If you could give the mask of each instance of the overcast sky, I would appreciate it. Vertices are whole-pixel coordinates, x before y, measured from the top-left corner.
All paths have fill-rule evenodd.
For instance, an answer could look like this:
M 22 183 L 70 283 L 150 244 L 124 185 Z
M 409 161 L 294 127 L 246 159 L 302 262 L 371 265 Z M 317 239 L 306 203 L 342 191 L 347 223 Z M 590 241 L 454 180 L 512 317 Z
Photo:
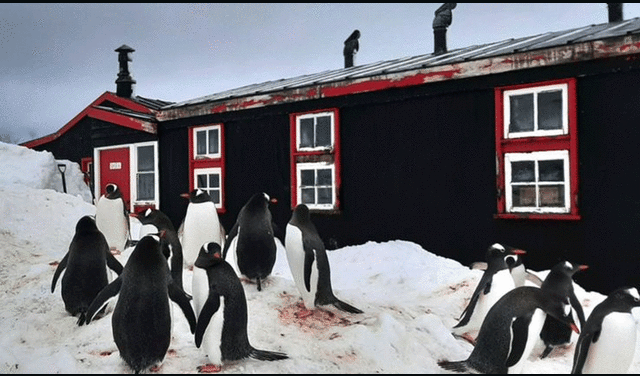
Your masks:
M 433 53 L 433 12 L 443 3 L 403 4 L 109 4 L 2 4 L 0 9 L 0 136 L 9 135 L 13 141 L 22 142 L 53 133 L 62 127 L 105 91 L 115 92 L 118 65 L 116 49 L 124 43 L 135 49 L 129 68 L 136 82 L 134 94 L 149 98 L 178 102 L 252 84 L 343 68 L 343 41 L 356 29 L 361 30 L 360 49 L 355 58 L 355 65 Z M 452 49 L 608 22 L 607 3 L 509 3 L 503 4 L 459 3 L 453 11 L 453 21 L 447 32 L 448 49 Z M 624 4 L 624 19 L 640 17 L 640 4 Z

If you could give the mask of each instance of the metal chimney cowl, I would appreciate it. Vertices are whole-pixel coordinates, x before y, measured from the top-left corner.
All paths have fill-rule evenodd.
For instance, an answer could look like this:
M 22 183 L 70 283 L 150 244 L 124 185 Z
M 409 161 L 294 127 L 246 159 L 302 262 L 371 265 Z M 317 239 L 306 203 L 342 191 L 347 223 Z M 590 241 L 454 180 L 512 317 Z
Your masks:
M 607 3 L 608 7 L 608 22 L 610 23 L 615 22 L 619 22 L 623 20 L 623 3 Z
M 344 47 L 343 51 L 344 59 L 344 67 L 347 68 L 354 66 L 355 55 L 359 49 L 359 41 L 360 33 L 357 28 L 344 42 Z
M 136 82 L 130 75 L 128 64 L 128 62 L 132 61 L 130 54 L 136 50 L 124 44 L 115 50 L 118 54 L 119 68 L 118 77 L 115 82 L 116 84 L 116 95 L 120 97 L 131 98 L 133 91 L 133 86 Z
M 435 16 L 432 24 L 434 32 L 434 54 L 437 55 L 447 52 L 446 36 L 447 28 L 452 24 L 452 10 L 456 7 L 457 3 L 445 3 L 435 11 Z

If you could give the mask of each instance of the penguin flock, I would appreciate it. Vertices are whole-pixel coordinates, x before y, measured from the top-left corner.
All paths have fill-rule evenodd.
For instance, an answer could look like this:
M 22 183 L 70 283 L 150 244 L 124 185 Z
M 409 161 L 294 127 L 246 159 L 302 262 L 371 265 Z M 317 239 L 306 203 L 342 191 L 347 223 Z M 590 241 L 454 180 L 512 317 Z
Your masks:
M 254 284 L 261 295 L 268 293 L 269 278 L 276 260 L 277 237 L 269 206 L 278 202 L 263 192 L 253 194 L 241 209 L 228 236 L 219 220 L 215 204 L 205 191 L 197 189 L 181 196 L 189 200 L 184 220 L 177 232 L 164 212 L 155 209 L 129 214 L 116 184 L 108 184 L 104 195 L 96 202 L 96 217 L 84 216 L 78 221 L 68 250 L 56 268 L 51 285 L 52 294 L 61 275 L 61 293 L 66 311 L 77 318 L 77 326 L 87 325 L 111 312 L 106 307 L 111 300 L 116 300 L 111 316 L 112 336 L 123 360 L 134 373 L 157 370 L 161 365 L 170 346 L 173 316 L 171 304 L 177 304 L 188 323 L 196 347 L 202 350 L 209 363 L 197 368 L 201 373 L 220 372 L 225 362 L 251 358 L 264 361 L 276 361 L 290 358 L 285 352 L 257 349 L 251 344 L 247 329 L 250 319 L 244 288 Z M 469 342 L 474 348 L 466 360 L 439 359 L 437 363 L 443 370 L 462 373 L 521 373 L 537 342 L 545 344 L 540 358 L 547 357 L 557 347 L 567 347 L 576 335 L 572 373 L 625 373 L 630 367 L 636 346 L 636 322 L 631 309 L 640 306 L 640 296 L 634 287 L 625 287 L 615 290 L 586 317 L 573 288 L 573 275 L 589 267 L 564 261 L 553 266 L 544 280 L 526 270 L 523 261 L 524 250 L 496 243 L 487 248 L 484 262 L 474 263 L 471 268 L 485 270 L 451 332 L 453 337 Z M 332 289 L 330 267 L 324 243 L 312 221 L 308 206 L 301 204 L 294 208 L 284 234 L 284 245 L 287 261 L 304 310 L 310 315 L 314 309 L 330 305 L 349 314 L 362 314 L 362 310 L 336 297 Z M 137 218 L 141 225 L 138 243 L 131 241 L 129 216 Z M 193 272 L 191 285 L 183 285 L 183 272 L 185 268 Z M 124 266 L 119 260 L 123 252 L 133 247 Z

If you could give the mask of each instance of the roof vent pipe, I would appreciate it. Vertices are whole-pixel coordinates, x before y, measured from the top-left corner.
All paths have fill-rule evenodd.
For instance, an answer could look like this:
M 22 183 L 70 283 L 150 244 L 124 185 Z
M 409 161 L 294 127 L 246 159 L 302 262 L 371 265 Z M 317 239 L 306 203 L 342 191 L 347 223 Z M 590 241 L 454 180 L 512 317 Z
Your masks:
M 355 55 L 359 49 L 359 44 L 358 40 L 360 36 L 360 32 L 356 29 L 344 42 L 344 47 L 343 51 L 344 59 L 344 67 L 347 68 L 354 66 Z
M 435 16 L 433 21 L 434 39 L 434 54 L 437 55 L 447 52 L 446 37 L 447 28 L 452 24 L 452 10 L 456 7 L 457 3 L 445 3 L 435 11 Z
M 607 3 L 608 7 L 608 21 L 609 23 L 622 21 L 623 19 L 623 3 Z
M 116 95 L 120 97 L 131 98 L 133 91 L 133 86 L 136 82 L 130 75 L 128 64 L 129 61 L 132 61 L 130 54 L 136 50 L 124 44 L 114 51 L 118 52 L 119 70 L 118 77 L 115 82 L 117 85 Z

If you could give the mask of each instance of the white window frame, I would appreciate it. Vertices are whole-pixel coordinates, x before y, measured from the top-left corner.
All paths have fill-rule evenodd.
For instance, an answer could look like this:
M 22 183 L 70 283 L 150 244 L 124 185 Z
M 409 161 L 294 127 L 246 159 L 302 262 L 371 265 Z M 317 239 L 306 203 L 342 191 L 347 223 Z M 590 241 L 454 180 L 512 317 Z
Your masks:
M 193 134 L 193 159 L 210 158 L 221 158 L 221 127 L 220 123 L 215 125 L 194 127 L 192 130 Z M 208 151 L 204 154 L 197 154 L 197 133 L 204 131 L 206 136 L 206 145 L 208 150 L 209 141 L 209 130 L 217 130 L 218 136 L 218 153 L 209 153 Z
M 193 176 L 194 188 L 195 189 L 199 188 L 198 185 L 197 175 L 207 174 L 205 175 L 217 174 L 219 177 L 220 187 L 216 188 L 219 192 L 219 202 L 217 203 L 214 202 L 216 208 L 221 210 L 222 206 L 223 201 L 224 203 L 223 196 L 223 182 L 222 169 L 218 167 L 213 167 L 209 168 L 194 168 L 193 172 Z M 213 189 L 209 187 L 205 188 L 200 188 L 208 192 Z
M 331 191 L 332 196 L 331 200 L 331 204 L 313 204 L 305 203 L 309 209 L 327 210 L 328 209 L 336 209 L 336 200 L 337 196 L 336 189 L 336 180 L 335 167 L 334 163 L 320 162 L 314 163 L 296 163 L 297 185 L 297 201 L 296 205 L 302 204 L 302 183 L 301 174 L 302 170 L 313 170 L 315 171 L 319 169 L 331 169 L 331 178 L 332 182 Z M 317 200 L 317 189 L 326 186 L 319 186 L 315 186 L 316 192 L 316 202 Z
M 324 112 L 310 113 L 296 116 L 296 150 L 306 152 L 313 151 L 321 151 L 333 149 L 335 144 L 335 121 L 334 112 L 330 111 Z M 300 147 L 301 137 L 300 127 L 301 125 L 301 120 L 311 118 L 315 119 L 324 116 L 329 116 L 331 120 L 330 127 L 330 147 L 323 146 L 315 147 Z M 316 123 L 314 119 L 314 126 Z M 314 136 L 315 138 L 315 131 Z
M 504 137 L 508 139 L 530 137 L 538 137 L 562 135 L 568 134 L 569 121 L 568 108 L 568 84 L 555 84 L 551 85 L 532 87 L 504 91 L 503 95 L 504 113 Z M 560 90 L 562 94 L 562 129 L 552 130 L 538 130 L 538 94 L 543 92 Z M 510 97 L 524 94 L 534 94 L 533 106 L 534 126 L 534 131 L 522 132 L 509 132 L 511 107 Z
M 571 209 L 570 203 L 571 181 L 570 179 L 569 150 L 559 150 L 555 151 L 545 151 L 525 153 L 504 153 L 505 163 L 505 189 L 506 211 L 512 213 L 569 213 Z M 541 207 L 539 201 L 539 187 L 546 185 L 557 185 L 559 182 L 538 182 L 538 161 L 543 161 L 546 160 L 563 160 L 564 174 L 564 207 Z M 514 207 L 512 195 L 513 191 L 513 185 L 519 185 L 521 184 L 511 182 L 512 176 L 511 162 L 518 161 L 535 161 L 535 183 L 523 183 L 522 185 L 534 185 L 536 189 L 536 207 Z

